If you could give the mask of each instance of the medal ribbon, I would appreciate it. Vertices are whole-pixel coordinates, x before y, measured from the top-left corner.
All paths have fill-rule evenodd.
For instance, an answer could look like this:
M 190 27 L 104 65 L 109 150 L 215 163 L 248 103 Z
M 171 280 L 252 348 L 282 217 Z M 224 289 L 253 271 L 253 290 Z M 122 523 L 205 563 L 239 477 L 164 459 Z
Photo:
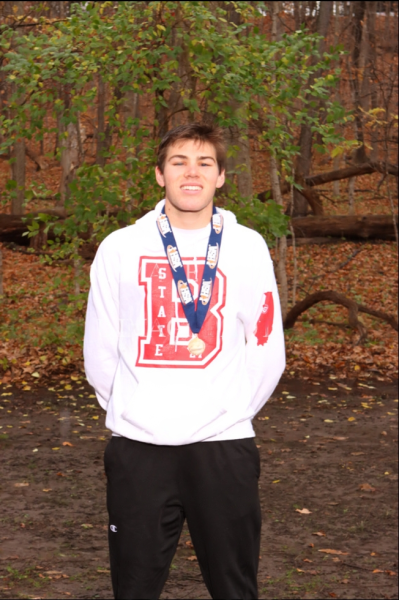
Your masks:
M 220 251 L 223 228 L 223 216 L 213 206 L 213 211 L 211 225 L 211 232 L 209 238 L 206 255 L 204 270 L 196 309 L 195 304 L 180 255 L 172 228 L 168 218 L 165 213 L 165 206 L 157 219 L 157 224 L 169 263 L 179 297 L 187 320 L 193 334 L 198 334 L 205 320 L 209 307 L 214 283 L 216 275 Z

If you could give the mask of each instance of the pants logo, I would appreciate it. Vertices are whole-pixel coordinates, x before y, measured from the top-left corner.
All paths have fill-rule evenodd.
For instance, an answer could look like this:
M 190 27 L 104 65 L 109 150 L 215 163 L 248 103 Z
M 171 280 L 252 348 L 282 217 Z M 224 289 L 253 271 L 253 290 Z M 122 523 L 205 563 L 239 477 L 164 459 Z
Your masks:
M 115 533 L 117 532 L 117 526 L 116 526 L 112 524 L 110 526 L 110 530 Z
M 140 261 L 139 282 L 145 289 L 145 334 L 139 338 L 137 366 L 163 368 L 178 367 L 185 368 L 204 368 L 213 361 L 222 349 L 222 338 L 224 317 L 221 310 L 225 307 L 226 289 L 226 277 L 218 268 L 210 300 L 210 285 L 199 292 L 206 259 L 183 259 L 190 291 L 195 302 L 210 303 L 208 313 L 199 335 L 205 343 L 204 353 L 198 356 L 189 353 L 187 346 L 193 335 L 185 317 L 182 304 L 186 299 L 186 294 L 178 293 L 166 257 L 142 257 Z

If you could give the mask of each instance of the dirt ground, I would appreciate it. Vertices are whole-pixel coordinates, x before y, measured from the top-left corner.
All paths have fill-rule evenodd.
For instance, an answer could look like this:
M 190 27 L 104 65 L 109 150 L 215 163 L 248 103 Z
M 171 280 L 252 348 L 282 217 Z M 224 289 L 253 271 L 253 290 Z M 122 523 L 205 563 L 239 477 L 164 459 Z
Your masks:
M 255 421 L 262 466 L 260 485 L 263 521 L 259 582 L 260 598 L 397 598 L 397 387 L 394 383 L 331 380 L 283 381 Z M 104 416 L 84 381 L 64 382 L 49 389 L 19 391 L 8 385 L 0 385 L 0 436 L 1 458 L 0 500 L 1 512 L 0 553 L 0 598 L 111 598 L 107 545 L 107 523 L 103 453 L 109 434 L 104 426 Z M 186 527 L 183 532 L 162 598 L 209 598 Z

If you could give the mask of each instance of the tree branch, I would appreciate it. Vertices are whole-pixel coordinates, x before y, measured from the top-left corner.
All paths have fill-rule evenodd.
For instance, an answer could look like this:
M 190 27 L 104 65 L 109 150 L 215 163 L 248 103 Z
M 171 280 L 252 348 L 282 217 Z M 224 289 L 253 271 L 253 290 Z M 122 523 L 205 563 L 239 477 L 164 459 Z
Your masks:
M 344 168 L 306 177 L 303 180 L 307 187 L 313 187 L 334 181 L 345 179 L 371 173 L 378 172 L 385 174 L 387 173 L 391 175 L 398 176 L 398 166 L 393 164 L 376 161 L 370 161 L 360 165 L 353 165 Z M 273 190 L 268 190 L 258 194 L 257 198 L 263 202 L 273 198 Z M 281 186 L 281 190 L 282 194 L 287 194 L 290 190 L 290 185 L 284 182 Z
M 365 340 L 367 333 L 365 326 L 358 320 L 358 315 L 359 309 L 357 303 L 343 295 L 333 291 L 319 291 L 306 297 L 291 308 L 284 321 L 284 328 L 288 329 L 292 328 L 300 315 L 311 307 L 320 302 L 328 300 L 329 301 L 344 306 L 348 309 L 348 319 L 350 327 L 359 332 L 359 338 L 356 344 L 357 345 Z
M 292 329 L 300 315 L 316 304 L 323 301 L 327 301 L 344 306 L 348 309 L 348 320 L 351 328 L 359 332 L 359 338 L 355 345 L 361 344 L 366 339 L 367 331 L 365 327 L 358 317 L 359 311 L 376 317 L 388 323 L 393 329 L 398 330 L 398 323 L 394 316 L 383 312 L 372 309 L 363 305 L 359 305 L 353 300 L 339 293 L 330 290 L 328 291 L 319 291 L 307 296 L 301 301 L 295 304 L 288 313 L 284 321 L 284 329 Z

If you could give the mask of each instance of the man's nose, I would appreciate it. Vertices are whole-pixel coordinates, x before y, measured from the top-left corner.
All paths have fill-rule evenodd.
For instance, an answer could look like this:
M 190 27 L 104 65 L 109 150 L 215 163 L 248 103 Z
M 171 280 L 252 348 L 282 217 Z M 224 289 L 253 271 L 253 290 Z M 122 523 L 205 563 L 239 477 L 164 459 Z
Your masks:
M 198 166 L 196 163 L 189 163 L 186 168 L 185 172 L 185 176 L 188 177 L 199 177 Z

